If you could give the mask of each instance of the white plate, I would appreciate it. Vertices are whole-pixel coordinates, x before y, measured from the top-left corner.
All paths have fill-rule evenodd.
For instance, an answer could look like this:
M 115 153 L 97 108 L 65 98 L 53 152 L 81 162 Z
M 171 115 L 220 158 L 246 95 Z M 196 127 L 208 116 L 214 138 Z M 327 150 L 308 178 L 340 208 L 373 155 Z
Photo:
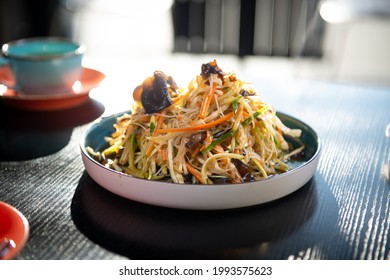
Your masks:
M 94 181 L 111 192 L 128 199 L 148 204 L 173 208 L 199 210 L 214 210 L 238 208 L 256 205 L 272 201 L 288 195 L 305 185 L 315 173 L 319 161 L 320 149 L 320 141 L 315 131 L 304 123 L 288 115 L 278 113 L 279 118 L 290 128 L 298 128 L 302 130 L 301 139 L 306 146 L 306 157 L 300 162 L 291 162 L 293 169 L 283 174 L 277 175 L 265 180 L 238 184 L 214 185 L 198 185 L 170 183 L 136 178 L 105 167 L 93 159 L 86 150 L 87 145 L 96 150 L 101 150 L 106 144 L 103 137 L 110 135 L 114 130 L 113 125 L 119 114 L 103 118 L 91 126 L 83 135 L 80 144 L 82 159 L 87 172 Z

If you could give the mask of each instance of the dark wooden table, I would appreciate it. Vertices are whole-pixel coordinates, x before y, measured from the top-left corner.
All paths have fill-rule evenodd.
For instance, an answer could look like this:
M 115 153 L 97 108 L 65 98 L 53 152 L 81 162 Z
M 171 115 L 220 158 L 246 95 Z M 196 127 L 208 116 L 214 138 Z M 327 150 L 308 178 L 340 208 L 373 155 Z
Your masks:
M 383 171 L 390 162 L 390 140 L 385 135 L 385 128 L 390 122 L 390 89 L 299 80 L 264 80 L 257 78 L 252 81 L 266 101 L 273 104 L 280 111 L 299 118 L 317 131 L 322 143 L 322 153 L 318 168 L 313 178 L 298 191 L 277 201 L 249 208 L 223 211 L 199 211 L 177 210 L 145 205 L 116 196 L 96 184 L 87 174 L 82 163 L 78 144 L 81 135 L 95 119 L 110 112 L 104 101 L 92 98 L 85 104 L 65 110 L 46 112 L 35 112 L 16 109 L 0 103 L 0 199 L 19 209 L 27 218 L 31 227 L 29 240 L 17 259 L 251 259 L 390 259 L 390 184 Z

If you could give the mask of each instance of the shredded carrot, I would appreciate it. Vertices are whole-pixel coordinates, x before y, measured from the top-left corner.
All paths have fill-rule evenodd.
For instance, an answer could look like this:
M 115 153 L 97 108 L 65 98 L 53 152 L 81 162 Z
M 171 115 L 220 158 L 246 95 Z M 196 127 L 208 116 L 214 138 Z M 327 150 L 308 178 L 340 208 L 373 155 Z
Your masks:
M 278 132 L 279 132 L 277 135 L 279 141 L 282 142 L 284 141 L 283 134 L 283 133 L 282 129 L 278 126 L 276 127 Z
M 206 137 L 204 142 L 205 142 L 200 149 L 200 151 L 202 151 L 208 146 L 212 143 L 213 140 L 212 135 L 210 130 L 207 130 L 206 133 Z
M 207 130 L 206 133 L 206 143 L 211 144 L 212 140 L 212 135 L 210 130 Z
M 278 132 L 282 135 L 283 133 L 282 129 L 278 126 L 276 127 Z
M 161 128 L 165 118 L 165 114 L 156 116 L 158 118 L 156 126 L 156 128 L 157 129 Z M 157 135 L 156 131 L 157 130 L 155 130 L 153 134 L 154 136 Z
M 152 152 L 154 148 L 154 143 L 152 140 L 149 144 L 148 148 L 146 152 L 146 156 L 149 157 Z
M 202 119 L 204 119 L 207 115 L 210 104 L 212 99 L 214 95 L 215 87 L 216 89 L 216 85 L 214 82 L 210 87 L 209 93 L 205 94 L 200 110 L 199 117 Z
M 161 151 L 161 156 L 163 161 L 167 161 L 167 151 L 164 147 Z
M 251 116 L 248 112 L 244 111 L 243 113 L 244 117 L 250 117 Z
M 201 183 L 204 184 L 206 184 L 203 179 L 200 172 L 193 167 L 190 163 L 186 162 L 186 166 L 188 171 Z
M 156 136 L 158 133 L 155 131 L 159 128 L 162 127 L 163 121 L 164 123 L 165 115 L 165 111 L 160 112 L 162 113 L 161 115 L 157 115 L 155 116 L 156 120 L 156 128 L 153 133 L 153 136 Z M 154 142 L 152 141 L 150 141 L 148 148 L 146 152 L 146 156 L 149 157 L 152 152 L 154 148 Z
M 194 158 L 199 154 L 200 150 L 200 148 L 198 147 L 194 149 L 193 153 L 191 153 L 191 157 Z
M 174 132 L 178 132 L 193 131 L 207 129 L 215 126 L 226 121 L 234 116 L 234 112 L 232 112 L 228 114 L 219 119 L 216 120 L 209 123 L 192 126 L 184 127 L 171 128 L 161 129 L 157 129 L 155 130 L 156 134 L 163 133 Z
M 218 153 L 224 153 L 225 152 L 223 148 L 219 143 L 218 145 L 217 145 L 212 149 L 214 150 Z

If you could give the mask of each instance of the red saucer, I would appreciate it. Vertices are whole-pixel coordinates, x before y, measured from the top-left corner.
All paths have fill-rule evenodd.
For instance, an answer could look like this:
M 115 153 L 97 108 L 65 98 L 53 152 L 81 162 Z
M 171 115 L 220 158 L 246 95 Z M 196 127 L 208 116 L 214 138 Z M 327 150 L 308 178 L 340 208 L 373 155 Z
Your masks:
M 0 243 L 4 238 L 13 239 L 15 247 L 10 248 L 8 252 L 3 259 L 12 259 L 24 246 L 28 238 L 29 232 L 29 224 L 26 218 L 22 213 L 12 206 L 4 202 L 0 202 Z
M 99 71 L 87 68 L 83 68 L 79 83 L 73 90 L 73 92 L 64 94 L 42 95 L 29 95 L 21 94 L 12 89 L 6 87 L 2 85 L 0 85 L 0 101 L 2 100 L 11 106 L 29 110 L 43 111 L 64 109 L 76 106 L 86 102 L 89 98 L 89 94 L 90 90 L 98 86 L 101 81 L 105 78 L 105 75 Z M 14 80 L 11 72 L 8 66 L 0 68 L 0 84 L 3 82 L 7 84 L 14 84 Z

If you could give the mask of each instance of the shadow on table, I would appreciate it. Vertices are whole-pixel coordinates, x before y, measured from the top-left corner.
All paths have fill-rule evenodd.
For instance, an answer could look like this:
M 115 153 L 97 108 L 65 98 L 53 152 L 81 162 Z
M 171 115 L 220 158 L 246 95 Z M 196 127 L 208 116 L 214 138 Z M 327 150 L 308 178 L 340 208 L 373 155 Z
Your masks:
M 299 190 L 288 196 L 273 202 L 257 206 L 231 210 L 203 211 L 179 210 L 147 205 L 125 199 L 109 192 L 93 181 L 85 171 L 80 180 L 72 201 L 71 210 L 72 219 L 79 230 L 94 242 L 109 250 L 133 259 L 241 259 L 266 258 L 267 244 L 286 238 L 308 221 L 317 207 L 316 189 L 314 178 Z
M 59 151 L 67 145 L 71 137 L 74 128 L 81 125 L 88 123 L 96 119 L 102 115 L 105 109 L 101 103 L 93 99 L 89 99 L 88 101 L 76 107 L 62 110 L 52 111 L 32 111 L 17 109 L 0 104 L 0 161 L 16 161 L 27 160 L 49 155 Z

